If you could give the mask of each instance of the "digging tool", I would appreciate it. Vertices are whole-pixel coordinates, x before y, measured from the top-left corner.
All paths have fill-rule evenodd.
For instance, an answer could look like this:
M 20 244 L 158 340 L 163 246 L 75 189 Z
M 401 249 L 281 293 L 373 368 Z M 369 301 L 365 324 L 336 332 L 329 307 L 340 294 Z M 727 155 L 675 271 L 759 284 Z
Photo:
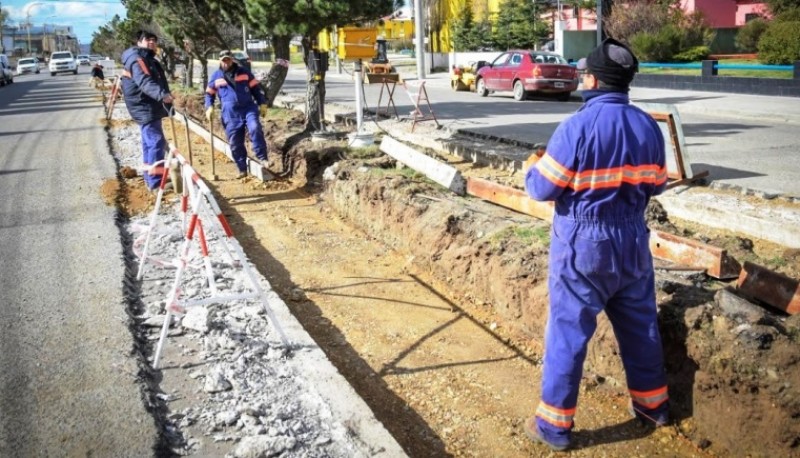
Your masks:
M 187 148 L 189 163 L 193 167 L 193 156 L 190 137 L 190 132 L 188 127 L 189 125 L 189 121 L 187 116 L 185 112 L 183 112 L 184 124 L 186 127 L 185 131 L 186 133 Z
M 220 180 L 216 173 L 215 166 L 215 149 L 214 142 L 213 119 L 209 119 L 208 122 L 210 138 L 211 152 L 211 156 L 212 178 L 214 182 Z
M 172 183 L 174 192 L 177 194 L 182 194 L 183 190 L 183 182 L 180 167 L 176 162 L 170 160 L 170 164 L 165 164 L 165 171 L 167 169 Z M 173 106 L 166 106 L 169 116 L 173 141 L 175 142 L 176 148 L 178 143 L 176 133 L 174 118 L 175 111 Z M 187 130 L 187 136 L 188 134 L 188 128 Z

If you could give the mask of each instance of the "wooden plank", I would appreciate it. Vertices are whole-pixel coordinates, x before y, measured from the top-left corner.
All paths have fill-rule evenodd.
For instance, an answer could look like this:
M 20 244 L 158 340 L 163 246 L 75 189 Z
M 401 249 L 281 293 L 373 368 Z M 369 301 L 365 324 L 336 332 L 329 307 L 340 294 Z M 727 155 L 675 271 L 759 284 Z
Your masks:
M 467 179 L 467 186 L 466 193 L 509 209 L 525 214 L 550 222 L 552 221 L 554 212 L 554 206 L 552 202 L 543 202 L 537 201 L 531 198 L 523 191 L 505 186 L 483 179 L 471 177 Z
M 800 313 L 800 281 L 770 270 L 762 266 L 749 262 L 745 262 L 737 281 L 737 288 L 742 294 L 761 301 L 792 315 Z
M 740 264 L 732 257 L 728 255 L 726 250 L 689 239 L 657 230 L 651 231 L 650 244 L 651 251 L 654 257 L 682 265 L 695 266 L 705 269 L 708 275 L 718 279 L 732 279 L 738 277 L 741 270 Z

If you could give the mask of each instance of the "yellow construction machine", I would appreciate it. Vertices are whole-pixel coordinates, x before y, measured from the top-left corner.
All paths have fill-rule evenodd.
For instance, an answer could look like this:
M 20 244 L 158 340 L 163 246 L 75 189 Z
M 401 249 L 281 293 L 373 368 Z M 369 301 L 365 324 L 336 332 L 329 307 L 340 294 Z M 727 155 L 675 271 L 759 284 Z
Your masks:
M 453 65 L 450 72 L 451 80 L 451 88 L 455 91 L 475 91 L 475 81 L 476 71 L 473 65 L 461 66 Z

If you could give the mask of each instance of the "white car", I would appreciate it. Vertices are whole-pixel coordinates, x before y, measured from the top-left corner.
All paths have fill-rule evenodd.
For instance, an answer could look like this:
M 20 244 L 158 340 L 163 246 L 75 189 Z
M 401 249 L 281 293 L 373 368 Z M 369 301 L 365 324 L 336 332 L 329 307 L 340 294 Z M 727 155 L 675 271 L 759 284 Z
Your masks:
M 79 65 L 89 65 L 91 64 L 89 55 L 77 55 L 75 59 Z
M 17 63 L 16 73 L 19 75 L 30 73 L 40 74 L 40 72 L 38 60 L 35 58 L 20 58 Z
M 51 54 L 48 67 L 52 77 L 59 73 L 69 72 L 78 75 L 78 67 L 75 59 L 70 51 L 58 51 Z

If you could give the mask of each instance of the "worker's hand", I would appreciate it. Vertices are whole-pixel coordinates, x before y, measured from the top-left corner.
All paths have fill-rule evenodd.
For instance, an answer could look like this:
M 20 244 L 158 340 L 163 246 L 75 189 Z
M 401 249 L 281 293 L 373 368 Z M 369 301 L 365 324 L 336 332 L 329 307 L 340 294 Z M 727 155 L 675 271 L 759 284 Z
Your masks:
M 162 100 L 164 104 L 169 104 L 173 103 L 174 99 L 173 98 L 170 94 L 168 94 L 164 96 Z
M 209 107 L 208 107 L 205 113 L 206 119 L 209 121 L 211 121 L 214 114 L 215 110 L 213 106 Z
M 259 113 L 262 118 L 266 118 L 268 111 L 268 106 L 265 104 L 259 106 Z

